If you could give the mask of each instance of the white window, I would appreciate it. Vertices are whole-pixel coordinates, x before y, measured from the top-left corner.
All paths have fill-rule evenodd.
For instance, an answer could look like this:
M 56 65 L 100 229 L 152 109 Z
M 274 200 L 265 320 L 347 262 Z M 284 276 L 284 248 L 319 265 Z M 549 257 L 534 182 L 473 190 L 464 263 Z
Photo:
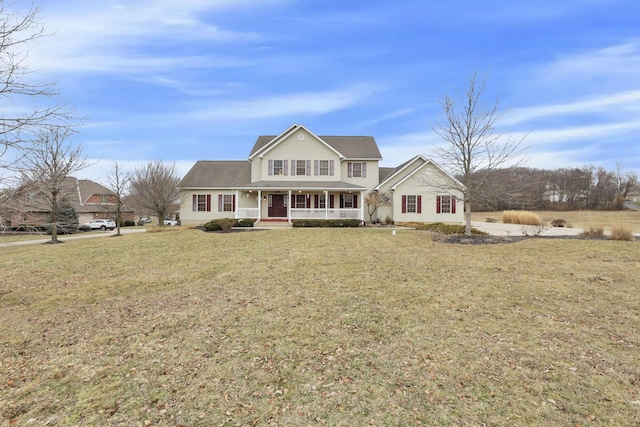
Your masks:
M 440 214 L 441 213 L 445 213 L 456 214 L 456 197 L 449 195 L 436 195 L 436 213 Z
M 449 195 L 442 195 L 440 201 L 441 199 L 440 206 L 440 212 L 443 213 L 451 213 L 451 196 Z
M 211 195 L 199 194 L 197 195 L 193 195 L 193 211 L 202 212 L 207 212 L 211 210 Z
M 307 197 L 308 196 L 299 194 L 295 196 L 295 208 L 298 209 L 305 209 L 306 207 Z
M 407 195 L 406 204 L 406 212 L 409 213 L 416 213 L 417 209 L 416 210 L 417 204 L 417 196 L 415 195 Z
M 296 175 L 301 176 L 306 175 L 306 160 L 296 160 L 296 167 L 295 171 Z
M 218 194 L 218 212 L 231 212 L 235 211 L 235 195 L 228 195 Z M 198 201 L 194 199 L 194 207 L 197 202 Z M 195 199 L 195 195 L 194 198 Z
M 315 207 L 321 209 L 325 209 L 326 207 L 326 197 L 323 193 L 322 195 L 318 195 L 318 205 Z
M 422 214 L 422 195 L 402 195 L 402 213 L 413 213 Z
M 319 163 L 319 175 L 324 176 L 328 176 L 329 174 L 329 161 L 327 160 L 320 160 Z
M 362 162 L 349 162 L 348 165 L 348 177 L 351 178 L 366 178 L 366 163 Z
M 273 160 L 273 175 L 283 175 L 284 171 L 284 169 L 283 160 Z

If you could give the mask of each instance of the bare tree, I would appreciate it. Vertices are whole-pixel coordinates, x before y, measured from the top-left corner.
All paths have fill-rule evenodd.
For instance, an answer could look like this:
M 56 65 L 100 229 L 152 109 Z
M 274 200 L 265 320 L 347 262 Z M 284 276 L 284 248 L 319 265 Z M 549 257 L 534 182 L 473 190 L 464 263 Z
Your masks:
M 49 126 L 48 129 L 40 131 L 38 140 L 30 146 L 21 162 L 20 170 L 24 188 L 28 188 L 35 196 L 32 203 L 41 203 L 50 213 L 51 233 L 51 243 L 59 243 L 57 236 L 60 203 L 65 196 L 65 178 L 87 167 L 87 162 L 79 146 L 67 141 L 73 132 L 67 126 Z
M 623 173 L 622 163 L 617 163 L 616 166 L 615 177 L 618 189 L 617 190 L 616 208 L 621 210 L 624 206 L 625 202 L 629 192 L 635 188 L 638 184 L 638 177 L 637 173 L 632 171 L 626 173 Z
M 391 199 L 388 193 L 386 192 L 371 191 L 365 196 L 364 202 L 367 206 L 369 217 L 373 223 L 377 218 L 375 216 L 378 208 L 383 206 L 387 206 L 391 204 Z
M 4 109 L 0 114 L 0 168 L 9 168 L 15 165 L 21 157 L 20 149 L 33 140 L 38 138 L 41 131 L 54 124 L 70 118 L 70 113 L 65 107 L 58 104 L 42 106 L 38 106 L 38 101 L 54 97 L 58 94 L 55 81 L 36 81 L 32 79 L 32 72 L 26 67 L 27 49 L 29 45 L 45 35 L 42 25 L 38 20 L 40 9 L 32 5 L 27 11 L 22 13 L 9 10 L 4 1 L 0 0 L 0 97 L 12 104 L 15 109 Z
M 114 162 L 112 171 L 107 177 L 107 184 L 109 189 L 113 192 L 115 205 L 113 210 L 115 214 L 117 227 L 116 236 L 121 236 L 120 230 L 122 219 L 122 214 L 124 206 L 124 200 L 125 192 L 131 180 L 131 176 L 128 172 L 123 172 L 121 166 L 118 162 Z
M 485 92 L 485 81 L 477 81 L 477 72 L 474 72 L 463 95 L 456 99 L 447 95 L 441 103 L 444 113 L 444 119 L 433 127 L 434 132 L 444 141 L 444 146 L 434 146 L 433 151 L 440 164 L 456 175 L 463 184 L 465 222 L 466 220 L 465 235 L 471 235 L 471 202 L 476 193 L 486 191 L 490 174 L 485 174 L 487 181 L 478 172 L 482 170 L 491 170 L 508 166 L 517 166 L 521 163 L 520 156 L 529 148 L 524 145 L 525 137 L 513 138 L 495 132 L 496 125 L 506 112 L 500 111 L 498 101 L 488 106 L 483 105 L 483 96 Z
M 179 193 L 177 186 L 180 178 L 176 175 L 175 168 L 175 164 L 166 164 L 161 161 L 157 160 L 149 162 L 144 166 L 136 169 L 133 174 L 130 185 L 132 196 L 137 200 L 137 204 L 144 209 L 155 213 L 158 217 L 158 225 L 163 225 L 163 221 L 167 215 L 169 215 L 179 197 Z

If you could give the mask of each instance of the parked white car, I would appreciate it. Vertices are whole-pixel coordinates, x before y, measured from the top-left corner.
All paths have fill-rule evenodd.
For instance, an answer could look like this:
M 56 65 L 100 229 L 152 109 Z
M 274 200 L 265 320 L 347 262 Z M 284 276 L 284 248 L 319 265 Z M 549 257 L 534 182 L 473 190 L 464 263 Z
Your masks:
M 108 219 L 96 219 L 82 225 L 85 226 L 91 228 L 89 229 L 95 230 L 99 229 L 104 231 L 105 230 L 109 229 L 110 230 L 114 230 L 117 224 L 113 221 Z
M 173 226 L 180 225 L 180 222 L 175 220 L 167 219 L 166 219 L 163 221 L 164 225 L 168 225 Z

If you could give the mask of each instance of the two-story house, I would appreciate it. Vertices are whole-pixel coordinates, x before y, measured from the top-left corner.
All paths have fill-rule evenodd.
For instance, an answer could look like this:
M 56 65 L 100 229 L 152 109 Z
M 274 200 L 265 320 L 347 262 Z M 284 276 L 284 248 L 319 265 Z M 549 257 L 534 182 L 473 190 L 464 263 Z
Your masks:
M 247 160 L 233 161 L 198 161 L 178 184 L 181 196 L 180 218 L 183 224 L 198 225 L 216 218 L 252 218 L 258 221 L 290 221 L 296 219 L 358 219 L 371 222 L 365 202 L 366 195 L 373 190 L 390 194 L 391 205 L 378 208 L 377 217 L 383 220 L 388 216 L 396 222 L 414 221 L 429 222 L 462 223 L 463 209 L 456 209 L 456 200 L 462 197 L 462 184 L 429 159 L 419 155 L 396 168 L 378 167 L 382 157 L 373 136 L 317 136 L 302 125 L 294 124 L 278 136 L 259 136 Z

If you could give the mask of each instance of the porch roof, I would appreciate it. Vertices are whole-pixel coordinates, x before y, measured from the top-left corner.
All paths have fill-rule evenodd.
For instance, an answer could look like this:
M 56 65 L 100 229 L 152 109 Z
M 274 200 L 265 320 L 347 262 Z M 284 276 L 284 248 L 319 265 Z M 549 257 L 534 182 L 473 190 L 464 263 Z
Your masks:
M 253 189 L 267 190 L 271 189 L 280 190 L 308 190 L 312 191 L 331 190 L 348 190 L 363 191 L 368 189 L 365 187 L 359 186 L 341 181 L 257 181 L 246 186 L 238 187 L 238 189 Z

